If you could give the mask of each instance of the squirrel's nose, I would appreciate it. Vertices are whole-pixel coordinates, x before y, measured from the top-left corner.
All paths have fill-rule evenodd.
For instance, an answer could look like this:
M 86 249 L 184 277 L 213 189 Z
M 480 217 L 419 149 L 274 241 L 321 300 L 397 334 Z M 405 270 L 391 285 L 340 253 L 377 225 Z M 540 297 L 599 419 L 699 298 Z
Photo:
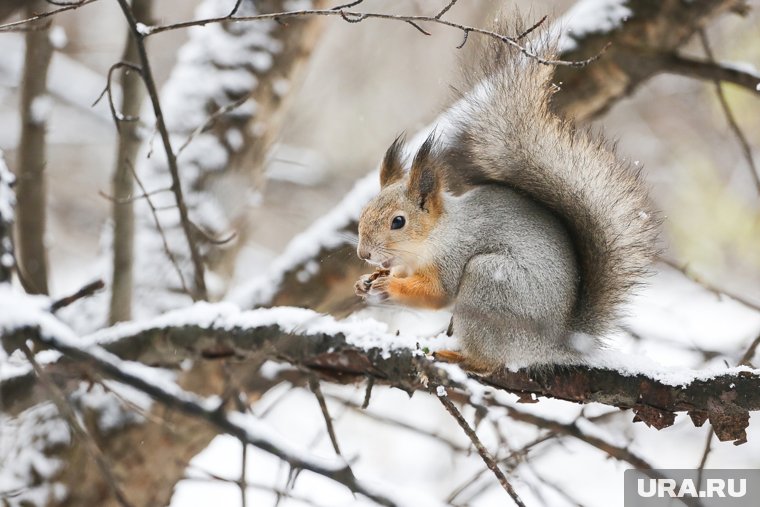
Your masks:
M 365 260 L 369 260 L 371 257 L 371 253 L 369 249 L 362 247 L 357 248 L 357 253 L 360 259 Z

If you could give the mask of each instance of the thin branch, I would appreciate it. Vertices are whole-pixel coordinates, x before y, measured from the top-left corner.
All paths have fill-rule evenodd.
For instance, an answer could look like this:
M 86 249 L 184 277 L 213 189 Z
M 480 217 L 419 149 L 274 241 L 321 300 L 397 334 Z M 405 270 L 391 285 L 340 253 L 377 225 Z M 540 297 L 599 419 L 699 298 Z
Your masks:
M 752 367 L 753 366 L 751 362 L 757 350 L 760 345 L 760 334 L 750 345 L 740 360 L 738 364 L 741 365 L 748 366 Z
M 114 64 L 108 70 L 106 81 L 106 85 L 101 93 L 92 104 L 93 107 L 99 103 L 105 95 L 108 97 L 108 103 L 111 114 L 118 132 L 121 133 L 121 122 L 126 121 L 139 121 L 138 117 L 125 115 L 118 110 L 115 104 L 112 89 L 112 81 L 113 73 L 117 70 L 123 69 L 132 70 L 142 77 L 142 69 L 138 66 L 131 63 L 122 61 Z
M 237 22 L 244 21 L 277 20 L 296 17 L 311 16 L 339 16 L 344 20 L 350 23 L 357 23 L 369 19 L 387 20 L 407 23 L 426 35 L 431 35 L 418 24 L 425 22 L 442 25 L 459 30 L 466 34 L 472 32 L 496 39 L 518 50 L 526 56 L 542 64 L 555 66 L 584 67 L 596 60 L 606 51 L 607 45 L 597 54 L 587 59 L 569 61 L 544 58 L 519 43 L 516 38 L 507 36 L 493 31 L 466 25 L 433 16 L 415 15 L 400 15 L 371 12 L 361 12 L 342 9 L 304 9 L 284 12 L 232 17 L 226 16 L 193 20 L 171 24 L 148 27 L 144 36 L 148 37 L 163 32 L 196 26 L 233 21 Z
M 247 480 L 247 451 L 248 447 L 246 442 L 241 441 L 242 448 L 241 459 L 241 472 L 240 479 L 238 484 L 241 494 L 241 503 L 242 507 L 247 507 L 247 489 L 248 485 Z M 237 9 L 237 4 L 235 9 Z
M 544 435 L 526 444 L 522 447 L 511 452 L 503 458 L 498 459 L 498 462 L 512 469 L 517 465 L 511 462 L 524 456 L 534 447 L 549 440 L 556 438 L 556 432 L 550 431 Z M 485 474 L 488 469 L 482 469 L 462 482 L 447 496 L 446 501 L 448 504 L 452 504 L 456 498 Z
M 373 420 L 378 422 L 396 427 L 434 440 L 449 447 L 452 451 L 464 454 L 470 450 L 469 447 L 464 447 L 445 436 L 437 432 L 419 428 L 420 427 L 371 411 L 365 410 L 364 407 L 347 399 L 338 396 L 328 395 L 329 398 L 338 402 L 344 406 Z
M 725 96 L 720 80 L 715 79 L 714 81 L 717 95 L 729 125 L 741 147 L 744 156 L 747 162 L 758 193 L 760 194 L 760 174 L 754 160 L 752 153 L 752 149 L 745 135 L 738 124 Z M 715 58 L 710 45 L 705 29 L 701 28 L 698 33 L 703 49 L 710 63 L 715 63 Z
M 354 1 L 344 4 L 333 7 L 332 6 L 332 10 L 336 10 L 336 11 L 345 9 L 353 7 L 362 3 L 365 0 L 354 0 Z
M 54 313 L 78 300 L 91 296 L 96 292 L 103 289 L 106 286 L 102 280 L 98 279 L 82 287 L 75 293 L 57 300 L 50 305 L 50 312 Z
M 724 295 L 739 302 L 745 306 L 754 310 L 760 312 L 760 305 L 754 303 L 745 297 L 729 291 L 723 288 L 719 288 L 712 285 L 700 278 L 690 271 L 687 264 L 681 265 L 672 260 L 661 256 L 657 260 L 680 272 L 689 279 L 711 292 L 719 296 Z
M 212 127 L 215 122 L 229 112 L 239 107 L 247 101 L 251 96 L 246 95 L 226 105 L 222 106 L 209 116 L 204 123 L 200 125 L 194 130 L 190 134 L 177 151 L 177 157 L 179 157 L 182 152 L 191 142 L 195 137 Z
M 435 19 L 441 19 L 446 12 L 447 12 L 456 4 L 458 0 L 450 0 L 448 4 L 440 11 L 436 14 Z
M 37 376 L 61 415 L 67 422 L 72 431 L 80 440 L 101 471 L 105 480 L 119 504 L 123 507 L 131 507 L 117 483 L 107 459 L 79 420 L 71 407 L 58 387 L 51 381 L 46 372 L 40 366 L 26 343 L 21 343 L 20 348 L 26 358 L 32 366 Z
M 155 82 L 153 76 L 144 42 L 145 35 L 141 31 L 127 0 L 117 0 L 128 23 L 138 50 L 141 72 L 153 109 L 156 119 L 157 127 L 163 143 L 172 180 L 172 187 L 177 205 L 180 221 L 188 246 L 192 263 L 194 268 L 194 289 L 190 295 L 195 299 L 207 299 L 207 293 L 203 260 L 193 235 L 192 228 L 183 194 L 175 152 L 173 150 L 161 107 Z
M 185 281 L 183 272 L 179 266 L 175 257 L 168 244 L 165 232 L 158 216 L 158 211 L 153 203 L 149 193 L 144 186 L 131 163 L 128 166 L 150 210 L 153 217 L 156 228 L 162 241 L 163 248 L 169 260 L 178 276 L 183 291 L 192 297 L 192 295 Z
M 98 0 L 80 0 L 82 1 L 66 4 L 60 8 L 42 13 L 36 14 L 30 17 L 12 22 L 3 24 L 0 25 L 0 32 L 11 31 L 17 31 L 24 28 L 23 25 L 53 16 L 59 13 L 70 10 L 75 9 L 94 2 Z
M 172 188 L 165 188 L 161 189 L 158 189 L 150 192 L 129 197 L 120 199 L 114 197 L 102 191 L 99 191 L 98 194 L 102 197 L 116 204 L 130 204 L 142 199 L 163 193 L 172 191 Z
M 703 452 L 700 462 L 698 466 L 698 471 L 697 484 L 701 483 L 702 475 L 708 458 L 712 448 L 712 443 L 714 435 L 712 431 L 707 431 L 707 438 Z
M 363 409 L 367 409 L 369 405 L 374 385 L 374 377 L 368 377 L 367 382 L 364 399 L 361 408 Z
M 539 27 L 547 20 L 548 16 L 544 15 L 541 19 L 529 28 L 528 29 L 524 31 L 516 37 L 516 40 L 521 40 L 537 29 Z
M 503 473 L 494 459 L 484 446 L 475 432 L 453 403 L 445 393 L 441 394 L 436 393 L 435 389 L 443 389 L 443 386 L 433 386 L 431 382 L 433 389 L 432 394 L 436 396 L 445 408 L 454 418 L 473 444 L 486 465 L 494 474 L 501 485 L 517 505 L 521 507 L 525 507 L 525 505 L 517 494 L 512 486 Z
M 592 446 L 604 452 L 610 456 L 618 460 L 627 462 L 640 470 L 650 470 L 654 467 L 639 456 L 633 453 L 630 449 L 612 444 L 598 437 L 586 434 L 574 423 L 566 424 L 556 421 L 518 410 L 512 406 L 491 402 L 490 404 L 499 406 L 507 410 L 508 414 L 512 419 L 550 430 L 558 434 L 571 436 Z
M 329 413 L 325 398 L 321 390 L 320 383 L 316 376 L 312 374 L 309 377 L 309 386 L 318 401 L 319 406 L 323 416 L 328 434 L 335 453 L 339 456 L 343 457 L 338 444 L 334 428 L 332 419 Z
M 245 488 L 256 489 L 261 491 L 265 491 L 273 493 L 278 496 L 292 499 L 305 504 L 315 506 L 319 505 L 309 498 L 296 495 L 289 491 L 272 486 L 247 482 L 246 481 Z M 240 487 L 240 482 L 220 476 L 209 471 L 190 464 L 188 468 L 205 474 L 208 477 L 197 477 L 187 476 L 182 479 L 184 481 L 210 481 L 235 484 Z

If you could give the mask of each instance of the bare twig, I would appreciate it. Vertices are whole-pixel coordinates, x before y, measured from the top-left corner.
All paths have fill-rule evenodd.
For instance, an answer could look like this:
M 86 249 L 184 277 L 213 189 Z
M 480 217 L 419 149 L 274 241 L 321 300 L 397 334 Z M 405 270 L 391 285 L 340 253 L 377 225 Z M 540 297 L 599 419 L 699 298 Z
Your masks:
M 153 76 L 144 42 L 145 35 L 140 29 L 127 0 L 117 0 L 128 23 L 138 50 L 140 61 L 141 74 L 155 114 L 158 129 L 165 150 L 170 173 L 181 224 L 188 246 L 194 270 L 194 290 L 190 293 L 193 299 L 207 299 L 207 293 L 203 260 L 193 235 L 192 227 L 184 197 L 175 153 L 173 150 L 163 115 L 156 85 Z
M 689 270 L 688 265 L 681 265 L 667 258 L 661 256 L 657 259 L 661 262 L 678 271 L 691 280 L 711 292 L 719 296 L 724 295 L 739 302 L 745 306 L 754 310 L 760 312 L 760 305 L 754 303 L 745 297 L 729 291 L 723 288 L 718 288 L 710 284 L 697 276 Z
M 524 31 L 516 37 L 516 40 L 520 40 L 524 38 L 534 31 L 539 27 L 547 20 L 548 16 L 544 15 L 540 20 L 526 30 Z
M 757 350 L 760 345 L 760 334 L 750 345 L 738 363 L 739 365 L 752 366 L 751 362 Z
M 542 443 L 557 437 L 556 432 L 550 431 L 544 435 L 526 444 L 520 448 L 513 451 L 503 458 L 498 459 L 498 462 L 503 464 L 511 469 L 517 465 L 512 462 L 524 456 L 534 447 Z M 454 500 L 476 481 L 486 473 L 487 469 L 481 469 L 473 475 L 469 477 L 465 480 L 450 493 L 446 499 L 447 504 L 453 504 Z
M 167 192 L 172 192 L 171 188 L 164 188 L 151 191 L 147 193 L 132 196 L 123 198 L 117 198 L 106 193 L 102 191 L 99 191 L 98 194 L 102 197 L 113 203 L 118 204 L 126 204 L 133 203 L 139 200 L 156 195 Z
M 598 437 L 586 434 L 574 423 L 566 424 L 521 411 L 513 407 L 493 402 L 494 404 L 505 408 L 512 419 L 520 421 L 553 431 L 558 434 L 571 436 L 588 444 L 606 453 L 611 457 L 629 463 L 639 470 L 649 470 L 653 469 L 652 465 L 625 447 L 616 446 Z
M 339 447 L 334 429 L 333 422 L 328 410 L 324 395 L 322 393 L 319 381 L 315 375 L 309 375 L 309 387 L 317 399 L 322 413 L 330 440 L 334 450 L 337 455 L 343 457 Z
M 37 376 L 61 415 L 67 422 L 71 430 L 78 437 L 98 466 L 117 501 L 123 507 L 131 507 L 117 483 L 109 463 L 95 442 L 82 425 L 71 407 L 65 399 L 63 394 L 57 386 L 48 378 L 47 374 L 40 366 L 26 343 L 21 343 L 20 348 L 26 358 L 32 366 Z
M 747 162 L 758 193 L 760 193 L 760 174 L 754 160 L 752 153 L 752 149 L 745 135 L 738 124 L 725 96 L 720 79 L 715 79 L 714 81 L 717 95 L 729 125 L 741 147 L 744 156 Z M 703 49 L 710 63 L 715 64 L 715 58 L 712 50 L 705 29 L 701 28 L 698 33 Z
M 435 19 L 441 19 L 443 15 L 447 12 L 456 4 L 458 0 L 450 0 L 448 4 L 440 11 L 436 14 Z
M 145 32 L 145 37 L 168 31 L 195 26 L 204 26 L 208 24 L 235 21 L 281 20 L 288 18 L 307 16 L 338 16 L 350 23 L 357 23 L 369 19 L 376 19 L 403 22 L 409 24 L 422 33 L 431 35 L 418 24 L 425 22 L 442 25 L 459 30 L 466 35 L 472 32 L 496 39 L 516 49 L 528 57 L 542 64 L 573 67 L 583 67 L 596 60 L 607 50 L 606 46 L 597 54 L 587 59 L 573 61 L 549 59 L 543 57 L 519 43 L 515 37 L 508 36 L 492 31 L 462 24 L 433 16 L 415 15 L 401 15 L 370 12 L 361 12 L 335 8 L 331 9 L 309 9 L 235 17 L 226 16 L 193 20 L 171 24 L 148 27 Z
M 363 2 L 365 0 L 354 0 L 354 1 L 344 4 L 333 7 L 332 6 L 332 10 L 336 10 L 336 11 L 345 9 L 353 7 Z
M 248 94 L 234 101 L 221 107 L 209 116 L 204 123 L 198 126 L 188 137 L 179 148 L 177 151 L 177 157 L 179 157 L 182 152 L 191 142 L 196 136 L 204 132 L 213 126 L 215 122 L 226 114 L 244 104 L 250 97 Z
M 240 480 L 238 484 L 241 494 L 241 503 L 242 507 L 247 507 L 247 486 L 248 488 L 247 479 L 247 451 L 248 447 L 246 442 L 241 441 L 242 448 L 241 459 L 241 471 Z
M 707 434 L 707 438 L 703 452 L 700 462 L 698 466 L 698 471 L 697 484 L 701 483 L 702 475 L 708 458 L 711 451 L 713 438 L 714 434 L 712 430 L 708 428 Z
M 364 400 L 361 406 L 362 409 L 367 409 L 369 405 L 372 393 L 372 390 L 374 386 L 374 377 L 368 377 L 367 382 L 365 393 Z
M 433 388 L 432 394 L 436 396 L 448 412 L 452 415 L 471 441 L 488 468 L 493 472 L 499 482 L 516 504 L 521 507 L 525 507 L 525 505 L 517 494 L 512 486 L 503 473 L 494 459 L 484 446 L 475 432 L 456 407 L 447 395 L 439 395 L 435 391 L 436 387 L 443 389 L 443 386 L 432 386 Z
M 46 18 L 50 17 L 62 12 L 78 8 L 96 1 L 98 0 L 81 0 L 81 1 L 65 4 L 60 8 L 38 14 L 16 21 L 0 25 L 0 32 L 9 31 L 17 31 L 25 28 L 24 25 Z
M 168 244 L 165 233 L 158 216 L 158 211 L 153 203 L 149 193 L 144 186 L 131 163 L 128 166 L 134 178 L 142 193 L 142 197 L 144 197 L 153 217 L 156 228 L 162 241 L 163 248 L 168 258 L 175 270 L 177 274 L 183 291 L 189 295 L 192 295 L 185 281 L 183 272 L 179 266 L 175 257 Z
M 289 491 L 272 486 L 247 482 L 245 485 L 246 489 L 250 488 L 273 493 L 279 497 L 283 497 L 292 499 L 304 504 L 318 506 L 314 501 L 309 498 L 296 495 Z M 240 482 L 220 476 L 209 471 L 190 464 L 188 468 L 202 473 L 208 477 L 197 477 L 187 476 L 182 479 L 184 481 L 210 481 L 235 484 L 239 487 L 241 486 Z
M 102 280 L 99 279 L 87 284 L 81 288 L 75 293 L 57 300 L 50 305 L 50 312 L 54 313 L 78 300 L 91 296 L 96 292 L 103 289 L 106 286 Z
M 434 440 L 450 448 L 453 452 L 466 453 L 471 449 L 468 447 L 464 447 L 445 436 L 437 432 L 419 428 L 420 427 L 371 411 L 365 410 L 364 407 L 347 399 L 338 396 L 328 395 L 327 397 L 340 403 L 344 406 L 373 420 L 378 422 L 396 427 Z

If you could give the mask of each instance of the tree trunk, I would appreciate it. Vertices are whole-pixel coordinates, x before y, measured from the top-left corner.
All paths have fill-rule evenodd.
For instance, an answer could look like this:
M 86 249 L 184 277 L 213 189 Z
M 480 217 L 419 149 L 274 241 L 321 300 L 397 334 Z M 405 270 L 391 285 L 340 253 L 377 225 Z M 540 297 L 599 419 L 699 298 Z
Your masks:
M 44 20 L 29 27 L 25 35 L 26 43 L 26 54 L 21 89 L 21 138 L 18 153 L 18 217 L 17 221 L 18 261 L 22 282 L 27 292 L 35 294 L 48 294 L 48 279 L 47 256 L 44 242 L 46 215 L 46 189 L 44 172 L 46 161 L 46 118 L 51 100 L 45 96 L 47 90 L 46 86 L 47 74 L 53 48 L 49 40 L 49 26 Z M 46 2 L 39 0 L 31 2 L 27 7 L 26 15 L 30 16 L 45 9 Z
M 122 98 L 121 113 L 127 120 L 118 122 L 119 140 L 116 163 L 112 183 L 114 201 L 112 206 L 113 218 L 113 258 L 112 285 L 109 318 L 110 324 L 131 319 L 133 277 L 134 241 L 133 171 L 137 154 L 141 144 L 138 121 L 131 120 L 139 115 L 145 92 L 141 77 L 137 72 L 123 68 L 121 78 Z M 150 24 L 151 8 L 151 0 L 133 0 L 132 9 L 136 19 L 145 24 Z M 122 61 L 133 63 L 138 62 L 138 51 L 132 35 L 128 31 Z

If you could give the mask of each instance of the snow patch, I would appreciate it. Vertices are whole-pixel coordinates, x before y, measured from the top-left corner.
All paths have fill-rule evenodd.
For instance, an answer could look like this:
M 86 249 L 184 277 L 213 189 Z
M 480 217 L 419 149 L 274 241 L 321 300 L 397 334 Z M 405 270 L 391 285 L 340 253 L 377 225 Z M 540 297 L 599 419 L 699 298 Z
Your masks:
M 54 49 L 59 50 L 63 49 L 68 43 L 68 38 L 65 29 L 59 25 L 55 25 L 50 29 L 49 34 L 49 40 L 51 44 Z
M 41 95 L 32 99 L 29 112 L 30 116 L 30 121 L 35 125 L 43 125 L 48 121 L 53 105 L 52 98 L 48 95 Z
M 554 27 L 561 27 L 562 32 L 558 46 L 561 52 L 571 51 L 577 48 L 577 41 L 589 34 L 610 32 L 621 26 L 632 14 L 631 10 L 626 6 L 627 0 L 581 0 L 565 13 L 563 17 L 555 23 Z

